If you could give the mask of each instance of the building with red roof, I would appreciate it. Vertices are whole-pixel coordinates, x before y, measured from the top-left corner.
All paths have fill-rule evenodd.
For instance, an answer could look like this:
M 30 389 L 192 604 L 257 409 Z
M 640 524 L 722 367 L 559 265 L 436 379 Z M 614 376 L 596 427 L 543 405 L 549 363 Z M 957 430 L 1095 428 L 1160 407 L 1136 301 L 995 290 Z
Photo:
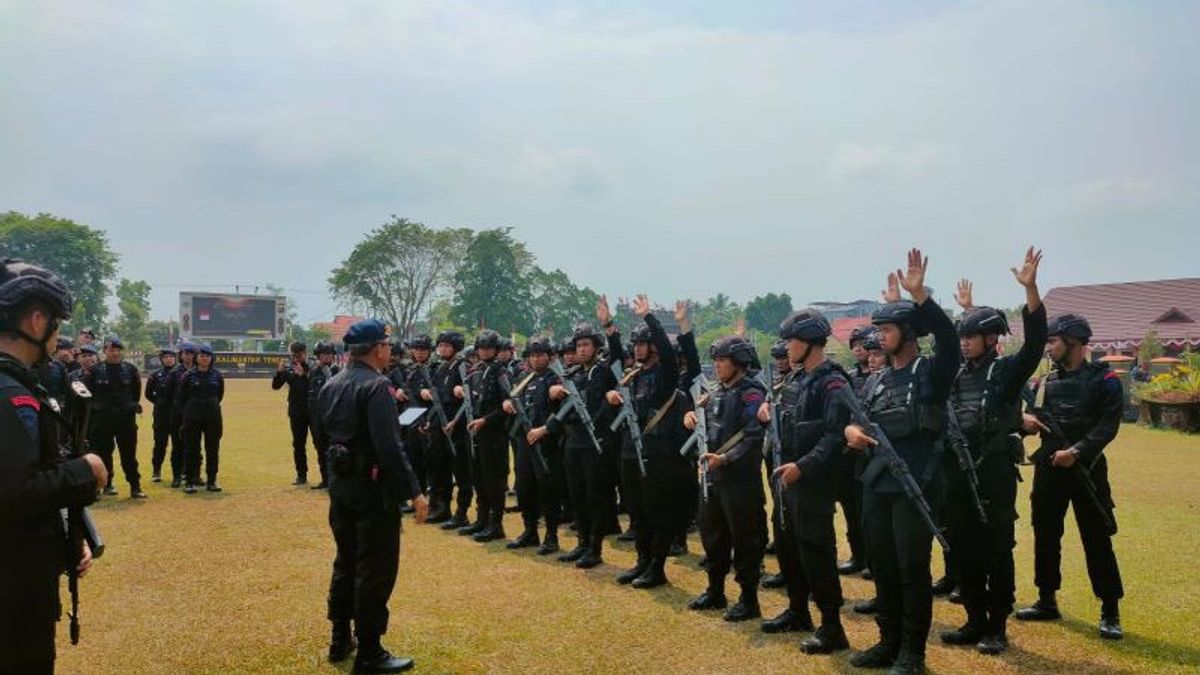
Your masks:
M 1200 277 L 1162 280 L 1074 286 L 1054 288 L 1045 295 L 1044 302 L 1051 317 L 1067 313 L 1079 314 L 1087 318 L 1093 330 L 1092 345 L 1095 351 L 1135 353 L 1149 330 L 1153 330 L 1168 352 L 1176 353 L 1187 349 L 1200 347 Z

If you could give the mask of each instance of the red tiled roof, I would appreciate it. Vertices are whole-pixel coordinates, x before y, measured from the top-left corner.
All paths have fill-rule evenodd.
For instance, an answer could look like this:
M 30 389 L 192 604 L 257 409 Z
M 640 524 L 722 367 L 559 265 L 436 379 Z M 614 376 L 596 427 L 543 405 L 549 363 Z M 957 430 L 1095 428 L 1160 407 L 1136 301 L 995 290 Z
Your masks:
M 1164 280 L 1064 287 L 1053 289 L 1046 294 L 1044 301 L 1051 317 L 1066 313 L 1080 314 L 1087 318 L 1093 330 L 1092 344 L 1104 348 L 1112 346 L 1123 348 L 1139 345 L 1147 331 L 1153 328 L 1162 342 L 1176 346 L 1200 345 L 1200 277 Z
M 364 319 L 365 317 L 346 315 L 336 315 L 332 322 L 314 324 L 314 327 L 324 329 L 329 331 L 332 341 L 336 342 L 341 342 L 349 328 L 355 323 Z
M 851 334 L 857 328 L 871 323 L 870 317 L 847 317 L 834 320 L 831 325 L 833 336 L 839 343 L 848 347 Z

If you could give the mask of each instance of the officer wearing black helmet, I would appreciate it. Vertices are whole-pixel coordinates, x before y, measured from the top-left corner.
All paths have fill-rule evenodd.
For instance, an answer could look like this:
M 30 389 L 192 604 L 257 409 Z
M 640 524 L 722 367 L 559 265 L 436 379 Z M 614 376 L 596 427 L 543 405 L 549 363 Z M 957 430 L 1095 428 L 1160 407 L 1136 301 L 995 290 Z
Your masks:
M 644 321 L 631 331 L 635 365 L 626 386 L 633 399 L 633 408 L 637 415 L 636 423 L 641 431 L 645 472 L 643 477 L 628 426 L 624 427 L 621 471 L 632 522 L 637 514 L 636 542 L 637 560 L 635 566 L 617 577 L 620 583 L 643 589 L 653 588 L 667 583 L 665 563 L 678 534 L 693 513 L 691 484 L 694 478 L 694 467 L 678 450 L 688 440 L 682 419 L 690 406 L 687 397 L 679 391 L 680 371 L 675 350 L 645 295 L 638 295 L 633 303 L 634 314 Z M 617 410 L 625 403 L 620 392 L 613 390 L 606 395 L 609 404 Z
M 787 356 L 796 369 L 782 384 L 778 415 L 782 448 L 781 465 L 774 470 L 770 481 L 783 484 L 786 518 L 781 518 L 781 535 L 777 539 L 777 550 L 781 568 L 786 564 L 795 568 L 784 571 L 788 581 L 789 609 L 794 616 L 776 619 L 804 630 L 813 630 L 807 603 L 810 596 L 820 612 L 821 624 L 814 634 L 800 644 L 805 653 L 830 653 L 849 647 L 839 614 L 843 598 L 837 566 L 837 551 L 833 520 L 838 473 L 843 466 L 844 430 L 851 416 L 837 392 L 853 389 L 844 369 L 826 357 L 824 349 L 831 332 L 830 324 L 819 311 L 808 309 L 793 313 L 780 324 L 779 336 L 786 341 Z
M 458 531 L 462 534 L 472 536 L 474 540 L 482 543 L 505 538 L 503 523 L 509 466 L 509 451 L 506 430 L 506 418 L 501 407 L 506 396 L 500 384 L 500 374 L 508 368 L 495 360 L 502 340 L 495 330 L 485 329 L 478 334 L 475 341 L 475 350 L 481 363 L 468 375 L 474 418 L 467 426 L 467 432 L 474 437 L 475 456 L 472 462 L 477 498 L 477 524 Z M 455 391 L 456 396 L 463 398 L 467 391 L 460 385 Z
M 706 416 L 708 436 L 707 451 L 698 460 L 707 466 L 708 499 L 702 503 L 699 518 L 701 539 L 707 559 L 708 588 L 688 605 L 691 610 L 726 609 L 725 580 L 732 566 L 741 589 L 740 599 L 724 613 L 724 620 L 733 622 L 754 619 L 761 616 L 757 593 L 767 536 L 765 504 L 762 475 L 762 448 L 765 430 L 758 418 L 759 408 L 766 399 L 765 387 L 748 373 L 759 364 L 753 345 L 742 337 L 735 335 L 717 340 L 709 347 L 719 385 L 697 404 Z M 688 411 L 683 423 L 690 430 L 695 430 L 698 411 Z
M 148 496 L 142 491 L 137 456 L 137 415 L 141 413 L 141 396 L 142 382 L 137 367 L 123 360 L 124 345 L 118 337 L 107 337 L 104 342 L 104 361 L 93 366 L 84 374 L 82 381 L 92 394 L 92 448 L 104 459 L 109 470 L 109 482 L 102 493 L 106 495 L 117 495 L 112 483 L 112 457 L 115 447 L 119 452 L 122 471 L 130 487 L 130 496 L 134 499 L 143 499 Z
M 290 359 L 280 361 L 272 381 L 272 390 L 278 390 L 288 386 L 287 410 L 292 440 L 294 464 L 296 475 L 293 485 L 307 485 L 308 462 L 306 445 L 310 429 L 310 419 L 308 407 L 308 377 L 311 366 L 307 359 L 307 347 L 305 343 L 296 341 L 289 346 Z
M 873 314 L 872 321 L 879 329 L 880 342 L 892 359 L 892 366 L 882 371 L 873 389 L 867 393 L 867 413 L 882 429 L 930 502 L 936 498 L 947 396 L 961 362 L 961 352 L 955 326 L 924 288 L 927 259 L 915 248 L 908 253 L 908 269 L 889 275 L 887 303 Z M 891 667 L 893 673 L 914 673 L 924 670 L 925 647 L 932 618 L 932 583 L 929 572 L 933 536 L 895 477 L 882 470 L 864 485 L 864 520 L 878 602 L 879 643 L 850 659 L 855 666 L 875 668 Z M 864 451 L 875 442 L 862 427 L 851 425 L 846 428 L 846 444 L 853 450 Z M 931 331 L 936 344 L 933 357 L 921 356 L 916 338 Z M 900 300 L 901 286 L 912 296 L 912 302 Z
M 1102 601 L 1099 635 L 1106 639 L 1122 639 L 1118 602 L 1125 594 L 1111 539 L 1116 530 L 1105 449 L 1118 433 L 1123 409 L 1123 392 L 1120 380 L 1106 363 L 1088 361 L 1088 343 L 1093 332 L 1085 317 L 1065 313 L 1049 321 L 1047 352 L 1055 366 L 1039 383 L 1035 407 L 1045 415 L 1044 421 L 1027 412 L 1024 417 L 1024 430 L 1041 435 L 1041 447 L 1029 458 L 1036 465 L 1031 496 L 1034 548 L 1035 581 L 1040 597 L 1032 606 L 1016 612 L 1019 620 L 1046 621 L 1062 618 L 1055 597 L 1061 585 L 1061 542 L 1068 505 L 1073 509 L 1087 561 L 1087 569 L 1094 595 Z
M 557 558 L 561 562 L 572 562 L 580 569 L 592 568 L 602 563 L 603 537 L 611 533 L 611 524 L 616 518 L 615 493 L 609 458 L 618 452 L 609 428 L 613 415 L 611 407 L 605 403 L 605 394 L 616 386 L 616 379 L 607 362 L 600 359 L 600 350 L 605 341 L 603 334 L 588 322 L 575 325 L 570 339 L 574 352 L 574 365 L 566 370 L 565 377 L 572 380 L 593 422 L 595 440 L 601 446 L 598 450 L 582 418 L 574 409 L 560 420 L 556 417 L 549 419 L 548 426 L 552 433 L 565 435 L 564 464 L 567 486 L 574 511 L 577 534 L 577 547 Z M 553 385 L 550 391 L 551 398 L 565 405 L 569 393 L 565 385 Z
M 160 368 L 151 373 L 145 385 L 145 397 L 153 406 L 152 420 L 154 441 L 152 453 L 152 482 L 161 482 L 161 472 L 162 466 L 167 457 L 166 452 L 171 439 L 172 426 L 172 411 L 176 390 L 176 379 L 173 374 L 177 359 L 175 350 L 169 347 L 163 347 L 158 352 Z M 173 480 L 182 479 L 183 468 L 179 463 L 178 448 L 173 447 L 171 454 L 171 467 Z
M 786 340 L 778 340 L 771 346 L 770 351 L 773 372 L 770 387 L 772 394 L 779 392 L 792 369 L 788 356 Z M 781 501 L 772 497 L 771 519 L 772 543 L 768 545 L 767 552 L 779 556 L 779 542 L 781 535 L 781 512 L 784 507 Z M 780 572 L 776 574 L 766 574 L 760 583 L 764 589 L 786 588 L 788 583 L 784 568 L 790 563 L 780 560 Z M 774 453 L 769 450 L 769 444 L 764 446 L 764 453 L 768 478 L 775 471 Z M 765 413 L 759 417 L 762 423 L 769 423 L 769 415 Z M 782 555 L 794 557 L 790 550 L 785 550 Z M 764 622 L 766 632 L 773 632 L 771 628 L 766 626 L 768 622 Z
M 0 557 L 0 673 L 53 673 L 55 654 L 55 625 L 60 615 L 59 578 L 68 563 L 82 576 L 91 566 L 91 551 L 84 542 L 64 559 L 65 533 L 60 509 L 84 507 L 96 500 L 97 490 L 108 482 L 103 460 L 93 453 L 64 461 L 60 459 L 57 431 L 62 419 L 55 404 L 38 385 L 36 368 L 47 361 L 56 344 L 60 322 L 71 317 L 72 297 L 60 277 L 44 269 L 8 258 L 0 262 L 0 537 L 6 554 Z
M 430 425 L 431 441 L 428 468 L 431 500 L 438 506 L 436 511 L 431 508 L 430 522 L 441 522 L 444 530 L 456 530 L 467 525 L 469 509 L 474 495 L 474 490 L 470 475 L 469 442 L 464 424 L 454 424 L 448 430 L 435 420 Z M 461 381 L 459 372 L 465 340 L 462 334 L 454 329 L 438 333 L 435 349 L 439 360 L 419 394 L 423 401 L 430 402 L 437 397 L 447 418 L 453 421 L 462 403 L 453 393 Z M 457 491 L 453 515 L 447 518 L 453 490 L 456 485 Z
M 858 458 L 848 452 L 840 460 L 836 478 L 837 482 L 836 500 L 841 507 L 846 525 L 846 534 L 851 556 L 848 560 L 838 566 L 839 573 L 847 575 L 857 573 L 867 568 L 867 558 L 865 537 L 862 526 L 862 486 L 857 477 Z M 873 325 L 854 328 L 849 341 L 855 364 L 847 373 L 856 396 L 861 398 L 871 371 L 869 366 L 870 354 L 866 344 L 876 331 Z
M 223 417 L 221 408 L 224 392 L 224 378 L 215 365 L 215 359 L 211 344 L 197 344 L 196 364 L 179 383 L 178 403 L 182 411 L 181 435 L 185 438 L 186 493 L 195 494 L 199 485 L 204 485 L 208 492 L 222 492 L 217 482 L 219 466 L 220 442 L 223 436 Z M 201 483 L 200 476 L 202 452 L 206 479 Z
M 530 372 L 514 384 L 508 395 L 513 399 L 520 399 L 530 426 L 517 436 L 517 489 L 524 530 L 517 539 L 507 544 L 507 548 L 514 549 L 538 546 L 538 555 L 549 555 L 559 550 L 557 531 L 561 518 L 561 500 L 557 475 L 561 470 L 561 448 L 558 438 L 551 434 L 546 424 L 559 405 L 551 401 L 549 394 L 550 387 L 560 382 L 558 377 L 549 367 L 554 345 L 545 337 L 532 337 L 525 345 L 526 358 L 530 364 Z M 519 410 L 510 399 L 503 403 L 504 412 L 515 416 Z M 545 520 L 545 538 L 539 539 L 537 528 L 539 517 Z
M 315 346 L 314 351 L 317 361 L 310 367 L 307 392 L 311 435 L 317 455 L 321 479 L 316 485 L 312 486 L 313 490 L 326 489 L 328 485 L 328 436 L 323 427 L 319 406 L 319 392 L 331 378 L 342 369 L 335 363 L 336 349 L 333 343 L 328 341 L 319 341 Z
M 423 406 L 420 402 L 420 391 L 424 386 L 424 375 L 427 371 L 433 348 L 432 340 L 429 335 L 421 334 L 408 339 L 403 344 L 409 358 L 402 367 L 395 370 L 390 377 L 403 394 L 404 406 Z M 428 471 L 430 440 L 428 433 L 415 426 L 409 426 L 404 429 L 404 439 L 410 460 L 417 475 L 419 484 L 424 492 L 429 488 Z M 431 515 L 443 511 L 447 507 L 431 501 Z
M 1019 475 L 1016 464 L 1024 458 L 1018 433 L 1021 428 L 1021 394 L 1025 383 L 1037 368 L 1046 342 L 1046 314 L 1036 284 L 1041 252 L 1030 248 L 1020 269 L 1012 269 L 1018 281 L 1026 290 L 1026 304 L 1022 311 L 1025 341 L 1017 354 L 999 357 L 998 342 L 1009 330 L 1007 318 L 1001 310 L 973 305 L 969 281 L 960 282 L 957 299 L 964 311 L 958 326 L 964 362 L 950 394 L 950 406 L 978 481 L 977 492 L 987 520 L 981 519 L 969 486 L 968 475 L 950 452 L 945 459 L 946 492 L 945 511 L 951 545 L 956 551 L 957 572 L 967 619 L 963 627 L 940 634 L 946 644 L 973 645 L 983 654 L 998 654 L 1007 648 L 1006 624 L 1015 600 L 1015 575 L 1012 550 L 1015 545 L 1016 495 Z
M 351 631 L 351 620 L 357 638 L 355 673 L 395 673 L 414 667 L 411 659 L 392 656 L 379 641 L 387 629 L 389 617 L 387 604 L 397 578 L 400 549 L 401 504 L 411 498 L 418 524 L 426 518 L 429 504 L 419 487 L 404 450 L 389 381 L 381 374 L 391 357 L 386 324 L 372 318 L 352 325 L 343 339 L 352 360 L 345 370 L 331 378 L 319 393 L 319 406 L 330 441 L 330 501 L 329 520 L 337 548 L 328 598 L 328 617 L 332 624 L 329 661 L 344 661 L 356 647 Z

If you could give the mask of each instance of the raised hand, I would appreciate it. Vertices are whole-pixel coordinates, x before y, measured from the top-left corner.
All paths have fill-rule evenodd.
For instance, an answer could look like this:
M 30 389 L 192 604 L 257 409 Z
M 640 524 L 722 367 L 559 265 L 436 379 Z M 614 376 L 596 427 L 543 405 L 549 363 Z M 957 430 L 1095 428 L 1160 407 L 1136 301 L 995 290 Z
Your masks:
M 746 324 L 744 316 L 739 316 L 735 324 L 735 335 L 739 336 L 744 337 L 746 332 Z
M 675 304 L 674 318 L 680 329 L 681 334 L 691 333 L 691 324 L 689 316 L 689 310 L 688 301 L 684 300 L 677 300 Z
M 646 294 L 638 294 L 635 298 L 633 304 L 633 310 L 636 316 L 643 317 L 650 313 L 650 303 Z
M 925 289 L 925 278 L 928 260 L 919 249 L 913 248 L 908 253 L 908 261 L 907 270 L 897 270 L 896 274 L 901 287 L 910 294 L 916 304 L 922 304 L 927 298 L 927 293 Z
M 897 302 L 901 300 L 900 288 L 897 273 L 891 271 L 887 278 L 887 288 L 881 292 L 884 303 L 890 303 Z
M 598 321 L 603 325 L 611 321 L 612 315 L 608 303 L 606 295 L 600 295 L 596 305 L 596 316 Z
M 1030 246 L 1026 253 L 1023 265 L 1019 268 L 1016 267 L 1010 268 L 1016 279 L 1023 287 L 1030 288 L 1036 286 L 1038 269 L 1043 255 L 1042 251 Z
M 955 300 L 964 311 L 968 311 L 974 308 L 973 299 L 973 286 L 972 282 L 965 278 L 959 280 L 957 287 L 957 291 L 955 295 Z

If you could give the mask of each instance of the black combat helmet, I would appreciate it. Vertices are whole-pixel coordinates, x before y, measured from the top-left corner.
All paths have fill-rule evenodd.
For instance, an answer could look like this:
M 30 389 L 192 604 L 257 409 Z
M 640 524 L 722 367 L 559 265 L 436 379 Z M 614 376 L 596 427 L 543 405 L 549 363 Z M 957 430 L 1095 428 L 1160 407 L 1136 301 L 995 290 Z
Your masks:
M 328 341 L 320 341 L 315 344 L 314 352 L 316 355 L 327 354 L 336 354 L 336 349 L 333 343 Z
M 502 337 L 499 340 L 499 344 L 498 349 L 501 351 L 510 351 L 515 350 L 515 344 L 510 338 Z
M 783 359 L 788 357 L 788 352 L 787 343 L 781 340 L 773 344 L 770 351 L 771 357 L 776 360 Z
M 398 357 L 404 356 L 405 352 L 403 341 L 399 339 L 390 340 L 390 352 L 391 356 Z
M 500 349 L 502 344 L 502 339 L 496 331 L 489 329 L 485 329 L 478 334 L 475 339 L 474 346 L 476 350 L 483 349 Z
M 796 339 L 808 342 L 819 342 L 828 338 L 832 331 L 828 321 L 818 310 L 808 309 L 794 312 L 782 321 L 779 328 L 779 337 L 784 340 Z
M 981 306 L 966 312 L 960 321 L 958 327 L 959 336 L 978 335 L 1004 335 L 1010 332 L 1007 319 L 1003 312 L 991 307 Z
M 436 339 L 437 344 L 445 343 L 451 346 L 455 352 L 462 351 L 465 346 L 465 340 L 463 334 L 456 330 L 447 330 L 439 333 Z
M 866 340 L 869 334 L 875 332 L 876 328 L 872 325 L 866 325 L 855 328 L 852 332 L 849 339 L 849 346 L 852 348 L 856 342 L 861 342 Z
M 5 258 L 0 264 L 0 326 L 15 328 L 15 323 L 18 317 L 13 314 L 30 302 L 35 301 L 43 303 L 56 319 L 67 320 L 72 316 L 73 298 L 65 283 L 58 275 L 46 269 L 15 259 Z
M 652 343 L 652 338 L 650 329 L 648 325 L 644 323 L 640 323 L 631 330 L 630 337 L 630 344 L 645 343 Z
M 928 334 L 928 329 L 922 326 L 917 315 L 916 305 L 912 301 L 903 300 L 895 302 L 887 303 L 873 312 L 871 319 L 873 325 L 877 326 L 890 323 L 900 327 L 905 337 L 913 339 Z
M 571 342 L 576 344 L 579 340 L 588 339 L 592 340 L 597 349 L 603 346 L 605 341 L 601 333 L 593 326 L 587 322 L 576 325 L 572 333 Z
M 757 355 L 752 344 L 742 337 L 734 335 L 719 339 L 711 344 L 709 351 L 710 358 L 714 359 L 723 357 L 731 359 L 734 363 L 748 368 L 758 363 Z
M 1084 343 L 1088 342 L 1093 334 L 1086 317 L 1074 314 L 1063 314 L 1049 320 L 1047 330 L 1048 337 L 1059 336 L 1071 337 Z
M 407 347 L 410 349 L 423 349 L 432 350 L 434 345 L 431 337 L 427 334 L 419 334 L 407 340 Z
M 536 336 L 529 339 L 525 345 L 525 352 L 527 356 L 536 353 L 543 353 L 552 356 L 555 352 L 555 347 L 549 338 L 542 336 Z

